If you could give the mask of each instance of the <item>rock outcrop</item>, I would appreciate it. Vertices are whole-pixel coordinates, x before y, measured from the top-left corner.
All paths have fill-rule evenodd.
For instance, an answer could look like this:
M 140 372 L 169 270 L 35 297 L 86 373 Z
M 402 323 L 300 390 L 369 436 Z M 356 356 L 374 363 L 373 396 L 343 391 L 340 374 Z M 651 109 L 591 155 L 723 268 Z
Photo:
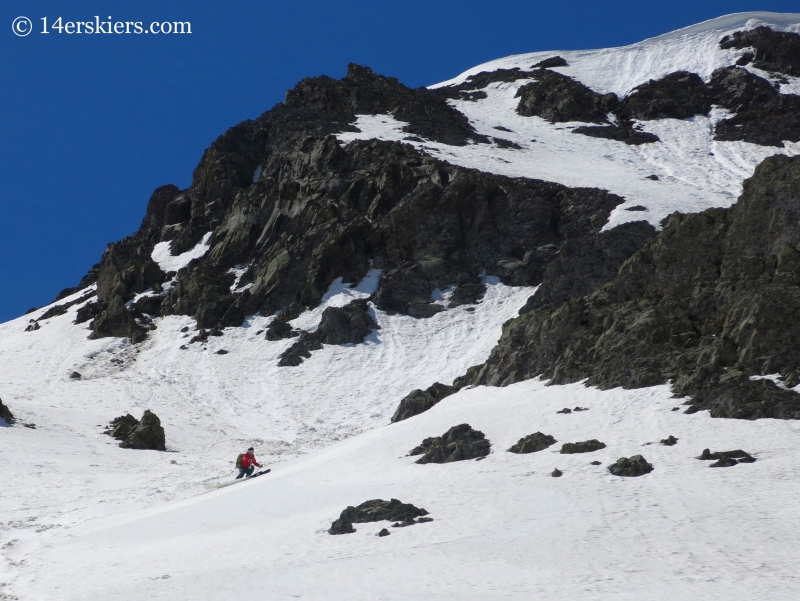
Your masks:
M 119 446 L 124 448 L 166 451 L 165 432 L 158 417 L 149 410 L 145 410 L 141 421 L 129 414 L 114 419 L 105 433 L 121 441 Z
M 462 424 L 453 427 L 440 437 L 433 437 L 425 439 L 422 444 L 412 450 L 409 454 L 410 456 L 423 455 L 415 462 L 420 464 L 435 463 L 445 463 L 480 458 L 488 455 L 491 448 L 490 443 L 482 432 L 475 430 L 468 424 Z
M 405 397 L 401 401 L 391 420 L 392 423 L 404 420 L 426 411 L 443 399 L 457 391 L 459 389 L 439 383 L 435 383 L 426 390 L 415 389 Z
M 2 401 L 0 398 L 0 419 L 2 419 L 9 425 L 14 424 L 15 420 L 14 416 L 8 407 Z
M 596 439 L 592 439 L 587 441 L 572 443 L 564 443 L 560 452 L 562 454 L 573 454 L 593 452 L 607 447 L 605 444 Z
M 757 460 L 746 452 L 740 449 L 730 451 L 718 452 L 712 452 L 706 448 L 698 458 L 702 460 L 715 460 L 716 462 L 709 467 L 730 467 L 742 463 L 752 463 Z
M 426 510 L 407 503 L 403 503 L 396 499 L 387 500 L 375 499 L 363 503 L 356 507 L 350 506 L 343 510 L 338 519 L 332 523 L 331 528 L 327 531 L 331 534 L 343 534 L 356 532 L 352 524 L 382 521 L 394 521 L 406 523 L 414 523 L 415 518 L 428 515 Z
M 608 467 L 609 472 L 615 476 L 626 477 L 638 477 L 644 475 L 653 471 L 654 467 L 641 455 L 636 455 L 629 458 L 622 457 L 613 464 Z
M 329 307 L 324 310 L 319 326 L 314 332 L 301 332 L 298 341 L 283 353 L 279 362 L 279 366 L 295 366 L 300 364 L 304 358 L 310 358 L 312 350 L 321 350 L 323 344 L 339 345 L 346 344 L 359 344 L 374 330 L 380 328 L 368 312 L 368 301 L 363 299 L 353 301 L 344 307 Z
M 800 157 L 775 156 L 765 160 L 746 183 L 740 201 L 729 209 L 711 209 L 699 214 L 671 216 L 661 232 L 625 262 L 615 279 L 587 296 L 558 305 L 543 305 L 506 324 L 500 342 L 484 365 L 473 368 L 454 385 L 504 385 L 541 375 L 560 385 L 588 378 L 587 383 L 604 389 L 616 387 L 635 388 L 673 381 L 675 392 L 692 397 L 689 412 L 708 409 L 713 417 L 756 419 L 764 417 L 800 419 L 800 395 L 766 379 L 750 380 L 750 376 L 780 373 L 787 382 L 795 382 L 800 372 L 800 207 Z
M 540 432 L 537 432 L 522 438 L 508 449 L 509 452 L 520 454 L 524 454 L 536 452 L 543 450 L 551 446 L 557 442 L 553 436 L 544 434 Z

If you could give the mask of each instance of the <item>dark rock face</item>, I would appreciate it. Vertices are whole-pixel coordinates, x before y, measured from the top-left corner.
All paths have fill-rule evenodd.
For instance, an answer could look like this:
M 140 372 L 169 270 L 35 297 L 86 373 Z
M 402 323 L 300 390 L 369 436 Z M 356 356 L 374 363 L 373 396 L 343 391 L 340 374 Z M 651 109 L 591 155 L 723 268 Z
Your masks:
M 576 121 L 595 123 L 605 123 L 609 112 L 615 111 L 619 101 L 615 94 L 600 95 L 581 83 L 565 75 L 543 69 L 535 73 L 537 81 L 521 86 L 516 95 L 521 99 L 516 111 L 522 116 L 538 116 L 554 123 Z
M 456 392 L 459 389 L 439 383 L 436 383 L 424 391 L 417 389 L 408 394 L 400 403 L 396 411 L 391 419 L 391 423 L 393 423 L 407 419 L 428 410 L 444 398 Z
M 800 158 L 777 156 L 765 160 L 746 184 L 740 201 L 729 209 L 714 209 L 692 215 L 672 215 L 662 231 L 622 265 L 616 279 L 588 295 L 554 308 L 545 304 L 506 324 L 502 338 L 485 365 L 473 368 L 455 384 L 505 385 L 540 375 L 560 384 L 588 378 L 587 384 L 605 389 L 615 387 L 636 388 L 673 381 L 675 392 L 692 397 L 690 412 L 708 408 L 713 417 L 800 419 L 800 395 L 766 380 L 751 381 L 748 376 L 780 373 L 788 380 L 800 373 L 800 280 L 800 204 Z
M 464 305 L 477 304 L 484 295 L 487 289 L 485 284 L 478 282 L 466 282 L 457 286 L 449 300 L 448 304 L 448 308 L 453 308 Z
M 787 32 L 777 32 L 763 26 L 747 31 L 736 32 L 731 36 L 727 36 L 721 40 L 720 45 L 721 49 L 745 49 L 754 48 L 755 54 L 750 55 L 754 61 L 753 66 L 766 71 L 781 73 L 792 76 L 800 76 L 800 34 Z
M 273 341 L 296 337 L 300 335 L 300 332 L 291 327 L 288 323 L 275 319 L 269 325 L 266 330 L 266 334 L 265 336 L 266 340 Z
M 550 473 L 551 477 L 557 478 L 562 476 L 563 474 L 563 472 L 557 468 L 555 468 L 551 474 Z
M 259 118 L 233 127 L 210 146 L 196 169 L 191 187 L 183 191 L 169 185 L 155 191 L 140 229 L 134 235 L 108 247 L 95 273 L 98 301 L 82 309 L 78 321 L 93 320 L 93 336 L 127 336 L 138 342 L 152 326 L 138 316 L 190 315 L 201 329 L 239 326 L 252 313 L 272 314 L 291 305 L 307 308 L 317 306 L 329 285 L 338 277 L 354 282 L 364 277 L 371 265 L 384 271 L 374 301 L 380 309 L 426 319 L 444 308 L 431 302 L 431 291 L 457 285 L 453 306 L 478 301 L 483 290 L 476 275 L 485 270 L 510 285 L 538 285 L 546 267 L 567 239 L 578 245 L 593 238 L 621 198 L 596 189 L 576 189 L 532 180 L 507 178 L 453 166 L 426 156 L 406 144 L 360 140 L 343 146 L 331 134 L 352 129 L 357 114 L 390 114 L 409 123 L 408 134 L 449 144 L 494 143 L 474 132 L 467 119 L 447 103 L 448 97 L 469 89 L 412 90 L 395 81 L 354 65 L 342 81 L 324 77 L 302 80 L 283 102 Z M 150 257 L 155 243 L 170 240 L 173 254 L 193 247 L 209 230 L 211 250 L 176 274 L 164 275 Z M 476 75 L 463 85 L 474 90 L 490 82 L 529 77 L 531 72 L 509 70 Z M 232 292 L 232 266 L 249 264 L 238 285 L 253 284 L 248 290 Z M 559 86 L 581 85 L 539 68 L 535 77 L 558 79 Z M 123 306 L 137 294 L 151 288 L 155 294 L 127 310 Z M 175 275 L 176 281 L 165 293 L 162 284 Z M 252 180 L 256 167 L 262 168 L 257 183 Z
M 629 458 L 624 457 L 619 459 L 608 468 L 609 472 L 615 476 L 626 477 L 636 477 L 644 475 L 653 471 L 654 467 L 641 455 L 636 455 Z
M 546 69 L 558 67 L 565 67 L 569 66 L 567 61 L 563 58 L 559 56 L 554 56 L 543 60 L 533 65 L 532 68 Z
M 385 528 L 384 528 L 379 531 L 378 536 L 381 537 L 389 536 L 390 534 L 390 532 Z
M 671 118 L 678 119 L 684 119 L 697 115 L 707 115 L 711 108 L 711 99 L 708 93 L 704 82 L 697 74 L 685 72 L 676 72 L 657 80 L 653 80 L 638 87 L 621 102 L 616 112 L 623 119 L 632 119 L 647 120 Z
M 674 446 L 678 441 L 678 439 L 671 435 L 664 439 L 660 441 L 662 445 L 669 446 Z
M 520 454 L 524 454 L 536 452 L 543 450 L 551 446 L 557 442 L 553 436 L 544 434 L 540 432 L 537 432 L 522 438 L 508 449 L 509 452 Z
M 578 127 L 572 130 L 573 133 L 623 142 L 629 145 L 637 145 L 659 142 L 660 140 L 657 135 L 647 132 L 641 131 L 635 128 L 632 122 L 624 122 L 619 125 L 595 126 L 588 126 Z
M 365 298 L 353 301 L 344 307 L 327 307 L 323 313 L 320 324 L 315 332 L 309 333 L 303 331 L 296 343 L 282 354 L 278 366 L 298 366 L 304 358 L 310 358 L 312 350 L 321 350 L 323 344 L 360 344 L 372 330 L 380 328 L 368 313 L 368 302 Z
M 71 307 L 85 302 L 94 296 L 94 292 L 90 292 L 74 300 L 66 303 L 60 304 L 50 308 L 41 315 L 37 320 L 42 320 L 66 314 L 67 310 Z
M 586 441 L 574 443 L 564 443 L 561 450 L 561 454 L 572 454 L 592 452 L 605 448 L 606 448 L 606 445 L 596 439 L 592 439 Z
M 7 424 L 11 425 L 15 422 L 15 418 L 10 410 L 7 406 L 3 404 L 2 399 L 0 399 L 0 419 L 3 419 Z
M 119 446 L 125 448 L 166 451 L 165 433 L 158 417 L 150 411 L 146 410 L 141 420 L 137 420 L 130 414 L 113 419 L 106 433 L 115 438 L 122 441 Z
M 491 446 L 483 433 L 473 429 L 467 424 L 461 424 L 450 429 L 443 436 L 427 438 L 417 447 L 410 452 L 410 456 L 423 455 L 415 462 L 420 464 L 433 463 L 446 463 L 484 457 L 489 454 Z
M 388 502 L 380 499 L 374 499 L 363 503 L 357 507 L 349 506 L 343 511 L 338 519 L 334 521 L 328 532 L 332 534 L 342 534 L 355 532 L 352 523 L 364 523 L 388 520 L 414 523 L 414 519 L 429 514 L 426 510 L 410 504 L 403 503 L 396 499 L 392 499 Z
M 140 422 L 136 418 L 129 414 L 115 418 L 110 424 L 108 429 L 105 433 L 118 440 L 123 441 L 138 427 Z

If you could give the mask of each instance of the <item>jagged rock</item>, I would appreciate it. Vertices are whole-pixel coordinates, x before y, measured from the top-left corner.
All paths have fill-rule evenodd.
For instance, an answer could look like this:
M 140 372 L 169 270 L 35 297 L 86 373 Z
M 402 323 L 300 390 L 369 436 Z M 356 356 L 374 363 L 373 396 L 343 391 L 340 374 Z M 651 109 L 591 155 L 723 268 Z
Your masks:
M 41 327 L 39 323 L 35 321 L 34 322 L 26 327 L 25 330 L 27 332 L 39 330 Z
M 355 532 L 352 523 L 363 523 L 381 521 L 401 521 L 414 523 L 414 518 L 427 515 L 428 511 L 410 504 L 403 503 L 396 499 L 387 500 L 375 499 L 363 503 L 356 507 L 350 506 L 343 510 L 339 518 L 333 522 L 329 534 L 341 534 Z
M 753 48 L 756 53 L 749 56 L 755 61 L 752 66 L 766 71 L 777 72 L 796 77 L 800 77 L 800 34 L 792 32 L 776 32 L 765 26 L 761 26 L 747 31 L 736 32 L 731 36 L 725 36 L 720 43 L 720 49 L 746 49 Z
M 288 338 L 296 337 L 300 335 L 300 331 L 296 330 L 287 323 L 275 319 L 267 326 L 265 339 L 269 341 L 275 341 Z
M 130 414 L 126 414 L 126 415 L 115 418 L 110 424 L 105 433 L 118 440 L 123 441 L 138 427 L 140 422 Z
M 594 123 L 606 123 L 608 113 L 615 110 L 619 101 L 615 94 L 602 95 L 593 91 L 580 82 L 564 75 L 544 69 L 536 72 L 535 76 L 537 81 L 522 86 L 515 95 L 521 99 L 516 110 L 521 116 L 537 116 L 552 122 L 563 122 L 578 121 Z
M 749 380 L 749 375 L 798 373 L 800 365 L 800 205 L 795 201 L 800 190 L 800 157 L 773 156 L 762 162 L 745 185 L 740 201 L 728 209 L 711 209 L 695 215 L 672 214 L 661 232 L 628 259 L 611 282 L 588 295 L 555 308 L 544 304 L 505 324 L 502 337 L 485 364 L 470 369 L 457 385 L 504 385 L 538 376 L 560 385 L 587 379 L 587 385 L 608 389 L 613 387 L 636 388 L 673 381 L 676 394 L 692 397 L 689 412 L 709 410 L 712 417 L 800 419 L 800 394 L 780 388 L 770 380 Z
M 377 536 L 382 537 L 389 536 L 390 534 L 390 532 L 385 528 L 384 528 L 380 530 Z
M 99 302 L 89 302 L 77 310 L 75 324 L 85 323 L 86 322 L 96 318 L 99 315 L 107 308 L 107 303 L 103 303 L 98 301 Z
M 713 74 L 708 86 L 716 103 L 737 114 L 721 121 L 715 125 L 715 140 L 730 141 L 743 141 L 763 145 L 783 147 L 785 141 L 800 142 L 800 96 L 780 93 L 770 82 L 739 67 L 729 67 L 716 70 Z
M 278 366 L 298 366 L 304 358 L 310 358 L 312 350 L 321 350 L 323 344 L 360 344 L 372 330 L 380 328 L 368 313 L 368 303 L 366 299 L 354 300 L 344 307 L 327 307 L 323 313 L 320 324 L 315 332 L 309 333 L 303 331 L 296 343 L 282 354 Z
M 8 407 L 2 403 L 2 399 L 0 399 L 0 419 L 4 419 L 6 423 L 10 425 L 14 423 L 15 419 L 12 413 Z
M 141 342 L 146 338 L 147 330 L 138 324 L 133 314 L 126 309 L 120 297 L 115 296 L 109 303 L 104 312 L 94 319 L 91 325 L 92 333 L 89 337 L 95 339 L 108 336 L 127 337 L 134 344 Z
M 451 428 L 443 436 L 427 438 L 408 454 L 412 456 L 423 455 L 415 462 L 420 464 L 435 463 L 445 463 L 472 459 L 489 455 L 491 445 L 482 432 L 475 430 L 468 424 L 461 424 Z
M 423 391 L 418 389 L 413 391 L 403 398 L 391 419 L 391 423 L 393 423 L 407 419 L 428 410 L 444 398 L 455 393 L 458 389 L 437 382 L 427 389 Z
M 469 282 L 457 286 L 449 300 L 448 304 L 448 308 L 453 308 L 464 305 L 477 303 L 484 295 L 487 289 L 485 284 Z
M 680 71 L 668 75 L 658 80 L 651 80 L 647 83 L 639 86 L 629 95 L 621 101 L 616 111 L 617 116 L 625 120 L 647 120 L 671 118 L 684 119 L 697 115 L 707 115 L 711 108 L 712 99 L 707 90 L 704 82 L 697 74 Z
M 551 446 L 557 442 L 554 437 L 550 435 L 546 435 L 540 432 L 537 432 L 520 439 L 520 440 L 509 448 L 508 451 L 513 453 L 524 454 L 541 451 Z
M 329 534 L 334 535 L 338 535 L 343 534 L 352 533 L 356 532 L 351 522 L 341 519 L 336 519 L 332 524 L 328 531 Z
M 613 464 L 608 467 L 609 472 L 614 475 L 624 477 L 636 477 L 644 475 L 654 470 L 653 466 L 641 455 L 636 455 L 629 458 L 622 457 Z
M 89 292 L 84 295 L 72 301 L 54 306 L 43 313 L 38 319 L 39 320 L 49 319 L 56 316 L 64 315 L 71 307 L 85 302 L 94 296 L 95 292 Z
M 551 474 L 550 473 L 551 477 L 561 477 L 563 474 L 563 472 L 557 468 L 555 468 Z
M 569 408 L 564 408 L 561 410 L 556 411 L 557 414 L 568 414 L 572 413 L 572 410 Z
M 165 433 L 158 417 L 149 410 L 146 410 L 141 420 L 136 420 L 129 414 L 116 419 L 112 423 L 113 427 L 109 433 L 114 437 L 122 440 L 119 446 L 123 448 L 166 451 Z
M 430 517 L 419 517 L 418 519 L 417 517 L 416 523 L 425 523 L 429 522 L 434 521 L 434 519 Z
M 574 443 L 564 443 L 560 452 L 562 454 L 572 454 L 592 452 L 605 448 L 607 446 L 596 439 L 592 439 L 586 441 Z
M 662 445 L 669 446 L 674 446 L 678 441 L 678 439 L 671 435 L 664 439 L 660 441 Z

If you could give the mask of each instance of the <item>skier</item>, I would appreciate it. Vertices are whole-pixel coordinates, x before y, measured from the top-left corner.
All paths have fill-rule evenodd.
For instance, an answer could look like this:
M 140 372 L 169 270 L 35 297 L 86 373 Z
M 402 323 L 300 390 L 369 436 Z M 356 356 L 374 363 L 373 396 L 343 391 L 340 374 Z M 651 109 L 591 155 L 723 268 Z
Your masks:
M 250 477 L 253 473 L 256 466 L 260 468 L 262 467 L 257 461 L 254 455 L 254 448 L 250 447 L 245 454 L 240 455 L 237 459 L 236 466 L 239 470 L 239 474 L 235 478 L 239 479 L 243 477 Z

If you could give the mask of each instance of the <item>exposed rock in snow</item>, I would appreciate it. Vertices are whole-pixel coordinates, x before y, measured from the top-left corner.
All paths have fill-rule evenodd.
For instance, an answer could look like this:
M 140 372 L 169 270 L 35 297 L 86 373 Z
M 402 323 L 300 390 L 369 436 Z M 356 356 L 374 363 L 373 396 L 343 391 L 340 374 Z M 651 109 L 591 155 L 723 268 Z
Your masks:
M 611 474 L 622 477 L 637 477 L 642 476 L 653 471 L 653 465 L 647 462 L 645 458 L 641 455 L 636 455 L 628 458 L 623 457 L 617 460 L 614 464 L 610 465 L 608 469 Z
M 562 454 L 572 454 L 593 452 L 601 449 L 606 448 L 606 444 L 595 439 L 573 443 L 564 443 L 560 452 Z
M 409 456 L 422 455 L 416 462 L 420 464 L 435 463 L 447 463 L 484 457 L 489 454 L 491 447 L 490 443 L 482 432 L 474 429 L 468 424 L 462 424 L 450 428 L 443 436 L 427 438 L 417 447 L 410 451 Z
M 544 434 L 540 432 L 536 432 L 520 439 L 520 440 L 509 448 L 508 451 L 513 453 L 524 454 L 541 451 L 551 446 L 557 442 L 553 436 Z

